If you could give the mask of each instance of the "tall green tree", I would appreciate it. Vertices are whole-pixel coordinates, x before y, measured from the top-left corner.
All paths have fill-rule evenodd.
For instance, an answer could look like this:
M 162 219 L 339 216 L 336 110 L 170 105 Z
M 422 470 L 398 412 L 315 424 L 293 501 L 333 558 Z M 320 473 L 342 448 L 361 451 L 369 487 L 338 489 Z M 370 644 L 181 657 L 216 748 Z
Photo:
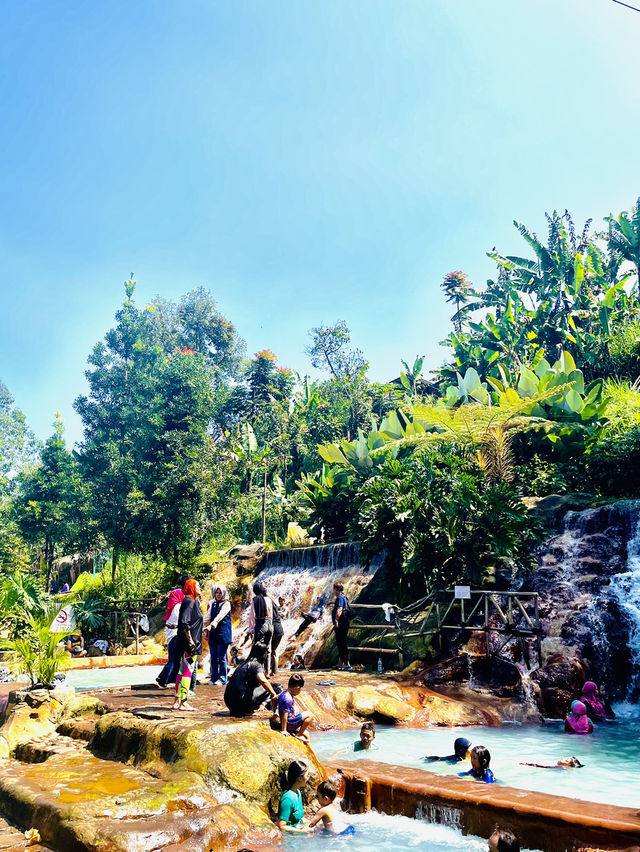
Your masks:
M 132 301 L 136 281 L 130 280 L 125 283 L 126 298 L 116 317 L 116 325 L 94 349 L 89 359 L 90 368 L 86 373 L 90 394 L 77 398 L 75 405 L 83 420 L 85 432 L 80 452 L 81 463 L 92 488 L 92 500 L 98 525 L 113 550 L 114 574 L 121 552 L 158 553 L 166 558 L 179 559 L 203 538 L 209 523 L 207 483 L 207 461 L 210 449 L 208 430 L 213 402 L 214 371 L 204 355 L 185 345 L 170 352 L 164 351 L 148 322 L 148 310 L 140 311 Z
M 605 220 L 609 223 L 608 240 L 610 249 L 622 260 L 630 262 L 635 267 L 636 281 L 636 288 L 640 295 L 640 197 L 633 206 L 630 213 L 623 211 L 616 217 L 610 216 Z
M 63 422 L 60 414 L 56 413 L 53 435 L 47 440 L 42 450 L 39 463 L 23 471 L 19 478 L 19 490 L 14 499 L 13 507 L 23 539 L 43 551 L 47 572 L 47 588 L 49 583 L 54 559 L 65 550 L 88 550 L 95 541 L 96 531 L 89 515 L 89 492 L 87 483 L 83 480 L 78 463 L 65 447 Z

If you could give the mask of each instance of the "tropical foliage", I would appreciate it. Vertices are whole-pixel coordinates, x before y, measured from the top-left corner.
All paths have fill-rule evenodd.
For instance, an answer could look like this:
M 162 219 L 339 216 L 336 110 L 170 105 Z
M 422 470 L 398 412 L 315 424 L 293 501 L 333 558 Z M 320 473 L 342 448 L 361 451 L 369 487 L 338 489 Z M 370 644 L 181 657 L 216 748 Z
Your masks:
M 279 362 L 276 353 L 267 347 L 248 357 L 232 323 L 220 314 L 210 294 L 198 288 L 175 303 L 160 298 L 145 307 L 136 304 L 133 275 L 125 284 L 125 298 L 112 326 L 88 357 L 88 391 L 75 401 L 84 425 L 84 439 L 73 452 L 66 448 L 62 421 L 56 417 L 53 435 L 39 448 L 7 389 L 0 383 L 0 572 L 9 621 L 18 625 L 21 612 L 43 612 L 49 580 L 62 552 L 110 551 L 112 572 L 82 591 L 78 614 L 88 628 L 99 624 L 102 601 L 130 601 L 162 593 L 179 570 L 197 571 L 198 561 L 239 541 L 285 542 L 289 521 L 301 523 L 321 542 L 360 537 L 367 555 L 385 548 L 404 585 L 414 591 L 466 578 L 472 582 L 495 580 L 527 567 L 539 530 L 524 508 L 522 497 L 575 489 L 592 491 L 595 499 L 640 495 L 635 474 L 640 457 L 640 214 L 638 202 L 629 211 L 606 217 L 599 231 L 590 220 L 578 230 L 568 212 L 549 214 L 544 239 L 520 222 L 514 223 L 525 250 L 512 254 L 490 251 L 496 274 L 481 287 L 462 269 L 443 275 L 442 290 L 453 311 L 444 364 L 428 375 L 423 355 L 389 368 L 387 384 L 371 382 L 365 355 L 353 343 L 346 321 L 313 327 L 307 353 L 320 378 L 312 379 Z

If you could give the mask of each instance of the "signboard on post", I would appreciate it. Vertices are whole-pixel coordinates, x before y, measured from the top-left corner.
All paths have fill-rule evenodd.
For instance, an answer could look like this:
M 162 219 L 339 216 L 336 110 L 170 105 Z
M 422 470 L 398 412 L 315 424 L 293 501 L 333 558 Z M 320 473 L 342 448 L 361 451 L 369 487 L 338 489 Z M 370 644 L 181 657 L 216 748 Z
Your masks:
M 50 627 L 50 632 L 54 633 L 71 634 L 77 627 L 74 610 L 72 605 L 67 605 L 58 612 Z
M 466 600 L 470 599 L 471 593 L 470 586 L 461 586 L 455 585 L 455 599 Z

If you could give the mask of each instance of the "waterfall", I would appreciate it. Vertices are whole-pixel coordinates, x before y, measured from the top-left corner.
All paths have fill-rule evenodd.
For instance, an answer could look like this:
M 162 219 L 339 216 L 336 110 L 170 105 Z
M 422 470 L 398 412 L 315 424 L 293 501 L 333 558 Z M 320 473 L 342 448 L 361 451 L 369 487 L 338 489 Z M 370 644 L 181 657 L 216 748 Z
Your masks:
M 629 627 L 629 637 L 628 641 L 631 658 L 631 671 L 627 699 L 631 701 L 640 701 L 640 516 L 636 512 L 635 521 L 635 528 L 627 544 L 627 554 L 626 571 L 613 576 L 611 582 L 611 588 L 621 610 L 626 617 Z
M 367 586 L 383 560 L 382 556 L 374 559 L 369 569 L 365 573 L 360 560 L 360 546 L 358 542 L 346 543 L 278 550 L 267 553 L 262 563 L 262 569 L 256 579 L 264 583 L 270 596 L 277 602 L 279 597 L 284 598 L 283 617 L 284 638 L 279 649 L 279 656 L 287 658 L 294 652 L 302 654 L 307 665 L 311 664 L 320 640 L 331 632 L 331 610 L 333 599 L 333 584 L 338 581 L 344 585 L 347 597 L 352 601 Z M 302 620 L 302 613 L 310 610 L 322 596 L 325 606 L 322 616 L 297 639 L 294 635 Z M 243 614 L 242 624 L 245 628 L 248 623 L 248 607 Z

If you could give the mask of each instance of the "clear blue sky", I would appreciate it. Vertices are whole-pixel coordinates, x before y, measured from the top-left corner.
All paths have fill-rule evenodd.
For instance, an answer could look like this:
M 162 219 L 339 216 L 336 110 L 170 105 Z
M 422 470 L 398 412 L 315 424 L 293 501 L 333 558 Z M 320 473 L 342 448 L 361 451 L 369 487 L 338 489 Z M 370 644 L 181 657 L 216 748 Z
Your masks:
M 446 271 L 462 268 L 478 283 L 491 273 L 487 249 L 521 253 L 524 245 L 510 223 L 515 217 L 544 233 L 544 210 L 570 208 L 578 222 L 629 208 L 640 192 L 639 138 L 640 15 L 606 0 L 288 0 L 191 0 L 28 3 L 10 0 L 3 4 L 0 61 L 2 92 L 0 239 L 2 306 L 0 313 L 0 374 L 39 438 L 50 434 L 54 411 L 61 410 L 71 442 L 82 434 L 71 404 L 83 388 L 88 351 L 105 333 L 123 296 L 123 282 L 134 270 L 141 304 L 157 295 L 177 299 L 188 290 L 204 284 L 247 342 L 248 353 L 271 347 L 282 364 L 305 370 L 309 327 L 344 318 L 370 361 L 373 378 L 397 376 L 400 359 L 425 354 L 433 367 L 441 363 L 450 312 L 438 288 Z

